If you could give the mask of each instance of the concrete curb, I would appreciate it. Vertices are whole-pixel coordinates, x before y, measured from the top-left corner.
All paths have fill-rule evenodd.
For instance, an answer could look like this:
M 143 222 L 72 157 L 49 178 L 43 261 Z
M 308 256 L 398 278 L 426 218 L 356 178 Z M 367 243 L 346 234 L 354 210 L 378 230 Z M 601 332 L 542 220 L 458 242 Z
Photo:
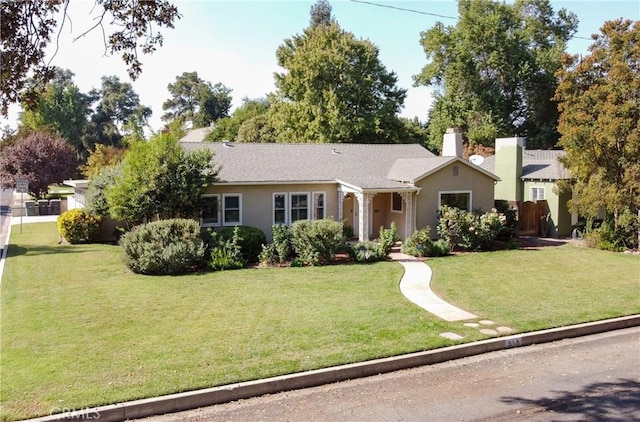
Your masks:
M 549 342 L 633 327 L 640 326 L 640 314 L 630 316 L 528 333 L 495 338 L 472 343 L 381 359 L 270 378 L 163 396 L 86 409 L 37 418 L 29 420 L 35 422 L 77 420 L 121 421 L 193 409 L 268 394 L 311 387 L 426 365 L 428 365 L 505 349 Z
M 11 233 L 11 221 L 12 217 L 8 216 L 9 221 L 8 222 L 7 227 L 7 231 L 5 241 L 2 249 L 2 253 L 0 257 L 0 285 L 1 285 L 4 268 L 7 255 Z

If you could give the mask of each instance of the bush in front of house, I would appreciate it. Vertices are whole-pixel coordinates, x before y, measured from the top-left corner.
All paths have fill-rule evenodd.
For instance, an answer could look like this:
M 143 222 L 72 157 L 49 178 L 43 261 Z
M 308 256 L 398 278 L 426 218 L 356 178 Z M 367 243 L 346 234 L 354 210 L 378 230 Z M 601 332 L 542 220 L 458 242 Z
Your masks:
M 388 255 L 384 250 L 381 242 L 375 241 L 364 241 L 354 244 L 351 248 L 350 257 L 356 261 L 361 263 L 370 262 L 375 262 L 384 260 Z
M 502 241 L 511 242 L 516 240 L 518 235 L 518 228 L 517 211 L 511 207 L 508 201 L 504 200 L 494 200 L 494 206 L 498 213 L 504 215 L 505 221 L 498 234 L 497 239 Z
M 593 222 L 589 222 L 586 227 L 586 232 L 584 236 L 588 246 L 603 250 L 618 252 L 637 249 L 640 247 L 638 243 L 638 228 L 640 225 L 640 218 L 628 211 L 618 214 L 618 222 L 617 227 L 612 216 L 608 216 L 595 228 Z
M 399 239 L 395 222 L 392 222 L 389 229 L 382 227 L 380 228 L 378 242 L 379 245 L 384 258 L 385 258 L 390 254 L 392 249 L 395 244 Z
M 96 215 L 91 214 L 81 209 L 77 208 L 62 213 L 57 219 L 57 225 L 60 235 L 70 243 L 72 244 L 92 242 L 99 231 L 102 222 L 102 218 Z
M 358 262 L 373 262 L 385 260 L 389 255 L 394 245 L 399 239 L 395 223 L 392 222 L 390 228 L 381 227 L 380 230 L 378 239 L 374 241 L 367 241 L 359 242 L 352 246 L 351 247 L 349 253 L 350 257 Z
M 333 260 L 336 253 L 343 249 L 344 240 L 342 223 L 331 219 L 324 219 L 320 220 L 299 220 L 294 223 L 291 228 L 291 243 L 295 253 L 302 262 L 307 265 L 321 265 L 326 264 Z
M 430 237 L 430 227 L 428 226 L 422 229 L 415 230 L 412 235 L 405 239 L 402 245 L 401 250 L 402 253 L 416 257 L 423 257 L 428 256 L 428 252 L 431 248 L 433 242 Z
M 157 221 L 135 227 L 121 237 L 120 243 L 123 253 L 123 259 L 128 268 L 137 274 L 158 275 L 165 275 L 186 273 L 196 270 L 202 264 L 206 250 L 206 246 L 200 234 L 200 224 L 192 219 L 170 219 Z
M 505 217 L 494 209 L 490 212 L 482 214 L 468 212 L 457 208 L 444 206 L 441 211 L 441 216 L 438 227 L 438 232 L 443 240 L 450 246 L 451 250 L 457 249 L 468 250 L 491 250 L 506 220 Z
M 231 237 L 229 239 L 227 234 L 223 235 L 214 233 L 212 246 L 210 248 L 210 261 L 209 266 L 215 271 L 237 269 L 244 268 L 246 262 L 242 250 L 240 232 L 240 227 L 237 226 L 232 229 Z
M 264 246 L 267 242 L 265 233 L 258 228 L 250 226 L 234 226 L 236 227 L 225 227 L 217 233 L 219 238 L 223 240 L 231 240 L 234 236 L 237 227 L 238 231 L 238 244 L 244 261 L 250 263 L 254 263 L 259 261 L 259 256 Z
M 294 254 L 291 242 L 291 232 L 289 227 L 284 225 L 273 225 L 272 228 L 273 239 L 271 243 L 263 245 L 263 248 L 259 256 L 259 262 L 269 265 L 273 265 L 282 264 L 288 261 Z

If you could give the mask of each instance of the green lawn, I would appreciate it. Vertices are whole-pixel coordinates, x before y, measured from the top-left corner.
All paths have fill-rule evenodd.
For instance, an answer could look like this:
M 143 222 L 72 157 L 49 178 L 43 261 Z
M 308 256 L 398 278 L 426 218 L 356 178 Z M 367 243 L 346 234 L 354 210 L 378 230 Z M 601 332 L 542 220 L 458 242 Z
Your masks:
M 13 232 L 1 288 L 1 387 L 2 419 L 7 420 L 49 414 L 52 408 L 81 408 L 230 383 L 446 346 L 455 343 L 438 335 L 445 331 L 455 331 L 470 341 L 487 338 L 474 329 L 442 321 L 404 299 L 397 286 L 403 272 L 400 264 L 389 262 L 367 265 L 343 265 L 315 268 L 254 269 L 173 277 L 151 277 L 132 274 L 122 265 L 117 247 L 106 245 L 59 245 L 55 223 L 24 224 L 23 233 Z M 522 331 L 639 313 L 640 258 L 567 246 L 540 251 L 508 251 L 429 260 L 435 271 L 435 290 L 455 304 L 480 316 Z M 575 268 L 568 272 L 566 262 L 575 262 Z

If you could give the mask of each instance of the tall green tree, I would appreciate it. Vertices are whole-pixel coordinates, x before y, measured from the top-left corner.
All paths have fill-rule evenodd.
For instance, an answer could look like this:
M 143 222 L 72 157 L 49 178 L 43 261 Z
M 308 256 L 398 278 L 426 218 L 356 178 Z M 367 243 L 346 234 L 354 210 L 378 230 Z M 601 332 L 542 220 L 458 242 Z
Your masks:
M 231 116 L 223 118 L 217 121 L 212 131 L 204 138 L 209 141 L 237 141 L 238 132 L 241 126 L 247 121 L 259 116 L 266 116 L 271 104 L 270 100 L 267 98 L 250 99 L 245 97 L 242 101 L 241 105 L 235 109 Z
M 214 85 L 201 79 L 196 72 L 185 72 L 181 75 L 176 77 L 176 82 L 168 84 L 167 89 L 172 97 L 163 103 L 163 109 L 167 112 L 162 116 L 162 120 L 169 122 L 180 118 L 184 123 L 191 123 L 191 128 L 197 128 L 209 126 L 213 122 L 227 116 L 231 105 L 232 98 L 230 94 L 232 90 L 219 83 Z
M 138 94 L 134 90 L 131 83 L 123 82 L 116 76 L 102 76 L 100 89 L 94 89 L 89 93 L 92 103 L 96 103 L 95 110 L 91 115 L 83 137 L 83 144 L 85 151 L 84 158 L 99 145 L 120 147 L 123 137 L 131 131 L 131 127 L 145 126 L 152 113 L 150 108 L 141 104 Z
M 318 0 L 310 7 L 310 27 L 314 27 L 320 25 L 330 25 L 336 22 L 332 14 L 332 8 L 327 0 Z
M 560 115 L 559 130 L 562 135 L 559 143 L 566 152 L 564 162 L 574 179 L 573 189 L 577 193 L 570 204 L 585 217 L 596 217 L 601 209 L 615 216 L 615 226 L 619 226 L 618 217 L 624 213 L 631 213 L 637 216 L 638 232 L 638 244 L 640 240 L 640 21 L 620 20 L 605 22 L 589 49 L 590 54 L 581 58 L 577 56 L 565 56 L 564 67 L 559 73 L 560 80 L 555 98 L 559 103 Z
M 20 125 L 32 131 L 40 129 L 47 129 L 57 133 L 76 149 L 79 154 L 83 153 L 82 138 L 90 111 L 91 98 L 80 91 L 73 81 L 74 74 L 69 70 L 56 68 L 54 78 L 47 84 L 35 103 L 23 103 L 23 111 L 20 116 Z
M 301 34 L 285 40 L 276 52 L 278 63 L 286 71 L 275 74 L 276 100 L 270 111 L 270 119 L 280 142 L 312 142 L 317 143 L 332 142 L 368 143 L 401 142 L 403 137 L 401 133 L 403 126 L 396 114 L 402 107 L 407 91 L 398 87 L 395 73 L 387 71 L 379 59 L 377 47 L 369 41 L 357 39 L 353 34 L 342 30 L 336 22 L 329 25 L 318 25 L 309 27 Z
M 414 79 L 416 85 L 432 86 L 436 89 L 434 102 L 429 115 L 430 147 L 439 150 L 446 127 L 460 127 L 471 144 L 492 145 L 496 136 L 527 136 L 528 146 L 535 148 L 550 148 L 555 146 L 559 137 L 557 130 L 557 104 L 552 100 L 557 84 L 555 73 L 561 66 L 561 59 L 568 41 L 577 29 L 577 17 L 563 9 L 554 12 L 548 0 L 519 0 L 509 3 L 492 0 L 458 0 L 459 19 L 454 26 L 446 26 L 440 22 L 421 34 L 420 40 L 429 62 Z
M 36 101 L 45 84 L 54 77 L 54 69 L 45 62 L 45 51 L 49 43 L 56 33 L 71 25 L 67 10 L 74 2 L 70 0 L 34 0 L 4 1 L 0 1 L 0 112 L 6 116 L 9 104 L 18 102 L 31 104 Z M 104 50 L 114 54 L 119 54 L 127 66 L 130 77 L 134 79 L 141 73 L 142 65 L 138 53 L 149 54 L 162 45 L 163 37 L 156 27 L 173 28 L 173 21 L 180 18 L 177 8 L 167 0 L 140 1 L 136 0 L 94 0 L 95 5 L 88 20 L 91 24 L 81 28 L 77 38 L 97 28 L 104 29 L 104 24 L 109 24 L 117 30 L 104 35 Z M 34 81 L 34 90 L 27 89 L 29 79 Z
M 99 99 L 96 111 L 107 115 L 117 124 L 120 129 L 135 115 L 142 117 L 145 121 L 151 116 L 152 112 L 150 107 L 142 105 L 138 95 L 134 90 L 131 83 L 120 81 L 119 77 L 115 76 L 103 76 L 101 79 L 101 89 L 95 93 Z
M 148 141 L 141 141 L 132 143 L 126 153 L 121 165 L 121 172 L 115 175 L 114 184 L 106 186 L 105 196 L 109 205 L 109 212 L 112 217 L 135 224 L 147 219 L 162 219 L 178 217 L 191 217 L 196 215 L 200 208 L 202 191 L 216 179 L 217 171 L 211 162 L 212 154 L 209 150 L 200 150 L 192 152 L 186 152 L 178 141 L 185 133 L 174 123 L 169 130 L 156 134 Z

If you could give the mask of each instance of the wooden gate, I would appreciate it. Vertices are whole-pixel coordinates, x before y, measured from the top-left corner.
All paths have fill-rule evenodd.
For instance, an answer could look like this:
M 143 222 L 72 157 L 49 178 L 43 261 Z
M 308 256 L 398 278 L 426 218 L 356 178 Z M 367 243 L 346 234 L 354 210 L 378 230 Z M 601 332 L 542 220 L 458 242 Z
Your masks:
M 547 218 L 549 214 L 549 208 L 546 200 L 540 200 L 536 202 L 527 201 L 518 205 L 518 224 L 519 234 L 525 236 L 537 236 L 541 234 L 542 224 L 547 224 Z

